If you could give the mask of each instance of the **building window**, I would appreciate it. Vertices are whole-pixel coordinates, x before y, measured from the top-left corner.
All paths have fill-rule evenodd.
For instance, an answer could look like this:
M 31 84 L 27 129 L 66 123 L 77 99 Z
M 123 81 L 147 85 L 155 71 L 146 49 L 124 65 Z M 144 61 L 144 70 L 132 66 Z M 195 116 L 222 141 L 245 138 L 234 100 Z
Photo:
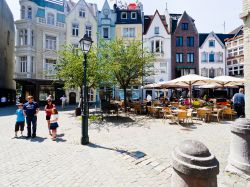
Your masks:
M 35 72 L 34 71 L 34 57 L 32 55 L 31 60 L 31 73 Z
M 135 28 L 123 28 L 123 37 L 128 38 L 134 38 L 135 36 Z
M 78 36 L 79 32 L 79 25 L 77 24 L 72 24 L 72 36 Z
M 207 62 L 207 54 L 208 53 L 204 52 L 203 51 L 202 55 L 201 59 L 202 57 L 201 61 L 203 62 Z
M 106 27 L 104 28 L 103 29 L 103 38 L 108 39 L 109 37 L 109 29 L 110 28 Z
M 187 37 L 187 46 L 192 47 L 194 46 L 194 37 Z
M 223 52 L 218 52 L 217 54 L 218 58 L 218 62 L 223 62 Z
M 131 19 L 136 19 L 137 17 L 137 16 L 136 12 L 131 12 Z
M 46 35 L 46 49 L 55 50 L 56 50 L 56 48 L 57 38 L 53 36 Z
M 215 40 L 209 40 L 209 47 L 215 47 Z
M 176 63 L 183 63 L 183 53 L 176 53 Z
M 183 37 L 176 37 L 176 46 L 183 46 Z
M 31 34 L 31 45 L 34 46 L 34 31 L 32 29 Z
M 159 34 L 159 27 L 155 27 L 154 29 L 154 33 L 157 34 Z
M 32 19 L 32 8 L 30 7 L 28 7 L 28 19 Z
M 27 56 L 24 56 L 20 57 L 20 68 L 21 66 L 20 72 L 24 73 L 27 72 Z
M 79 12 L 79 17 L 80 17 L 84 18 L 85 16 L 85 10 L 84 9 L 80 9 Z
M 90 25 L 86 25 L 86 31 L 85 35 L 86 33 L 88 37 L 91 37 L 92 33 L 92 26 Z
M 155 45 L 156 45 L 155 48 L 155 52 L 158 53 L 160 52 L 160 41 L 158 40 L 156 40 Z
M 28 43 L 28 33 L 26 29 L 23 29 L 19 31 L 19 41 L 21 46 L 29 44 Z
M 89 89 L 88 96 L 88 101 L 94 102 L 92 101 L 94 101 L 94 90 L 93 89 Z
M 194 53 L 187 53 L 187 62 L 190 63 L 194 63 Z
M 216 76 L 223 76 L 223 69 L 221 68 L 217 68 L 216 71 Z
M 183 31 L 184 30 L 188 30 L 188 23 L 182 23 L 181 27 Z
M 127 13 L 126 12 L 122 12 L 121 15 L 121 19 L 127 19 Z
M 215 61 L 214 54 L 212 51 L 209 55 L 209 62 L 214 62 Z
M 55 17 L 54 14 L 50 13 L 48 13 L 47 18 L 47 24 L 54 25 L 55 21 Z
M 45 74 L 48 76 L 55 75 L 55 70 L 56 60 L 52 59 L 46 59 L 45 61 L 44 68 Z
M 215 71 L 212 67 L 210 70 L 209 68 L 209 78 L 214 78 L 215 76 Z
M 151 41 L 151 52 L 154 53 L 154 41 Z
M 25 19 L 25 6 L 22 6 L 21 9 L 21 19 Z
M 201 76 L 208 77 L 208 69 L 206 68 L 202 68 L 201 71 Z

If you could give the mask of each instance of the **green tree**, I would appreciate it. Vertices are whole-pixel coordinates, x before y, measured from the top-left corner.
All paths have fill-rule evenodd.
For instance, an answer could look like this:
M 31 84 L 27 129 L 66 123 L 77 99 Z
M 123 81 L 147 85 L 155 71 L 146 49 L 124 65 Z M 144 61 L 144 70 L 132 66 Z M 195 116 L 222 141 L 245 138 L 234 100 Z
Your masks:
M 127 106 L 127 88 L 132 85 L 140 85 L 141 83 L 142 77 L 152 75 L 153 72 L 150 70 L 152 66 L 152 62 L 154 59 L 154 55 L 148 51 L 142 48 L 142 43 L 138 41 L 113 40 L 108 42 L 102 42 L 101 46 L 100 51 L 104 65 L 106 63 L 106 67 L 109 71 L 109 77 L 113 78 L 114 82 L 117 82 L 124 92 L 124 97 L 125 111 Z
M 56 66 L 56 77 L 64 81 L 65 87 L 66 88 L 82 88 L 83 82 L 83 53 L 81 50 L 70 45 L 66 45 L 63 50 L 59 51 L 59 62 Z M 105 64 L 101 64 L 104 62 L 98 57 L 98 48 L 94 46 L 93 46 L 88 54 L 87 63 L 87 87 L 90 88 L 97 88 L 99 84 L 106 82 L 108 78 L 109 74 L 108 74 L 104 72 L 105 68 Z

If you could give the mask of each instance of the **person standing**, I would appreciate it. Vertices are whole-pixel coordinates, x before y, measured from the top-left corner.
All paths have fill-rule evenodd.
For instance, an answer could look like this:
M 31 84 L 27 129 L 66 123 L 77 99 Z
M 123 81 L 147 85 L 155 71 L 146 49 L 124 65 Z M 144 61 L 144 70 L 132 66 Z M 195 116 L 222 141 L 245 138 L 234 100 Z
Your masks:
M 67 98 L 63 95 L 60 99 L 62 102 L 62 109 L 66 108 L 65 107 L 66 101 Z
M 237 112 L 237 116 L 238 118 L 241 117 L 245 117 L 245 99 L 244 90 L 245 89 L 241 88 L 239 89 L 239 93 L 237 93 L 234 95 L 232 101 L 233 99 L 233 107 L 236 112 Z
M 59 119 L 58 111 L 54 108 L 53 107 L 52 112 L 50 123 L 50 128 L 52 131 L 52 140 L 55 141 L 56 139 L 57 133 L 57 129 L 59 125 L 58 124 L 58 117 Z
M 21 103 L 19 103 L 17 104 L 18 108 L 16 111 L 17 119 L 16 117 L 15 132 L 15 137 L 17 137 L 17 134 L 20 128 L 21 136 L 23 136 L 23 132 L 25 123 L 25 119 L 23 111 L 23 104 Z
M 30 138 L 31 136 L 31 134 L 33 139 L 34 138 L 36 137 L 37 119 L 37 115 L 39 111 L 39 107 L 38 103 L 34 102 L 33 100 L 33 96 L 27 96 L 28 102 L 25 103 L 23 108 L 24 112 L 24 116 L 26 117 L 27 129 L 28 133 L 27 134 L 27 138 Z M 32 123 L 32 135 L 31 133 L 31 122 Z
M 56 107 L 55 106 L 52 102 L 52 98 L 50 97 L 48 97 L 47 100 L 47 104 L 46 104 L 44 109 L 46 114 L 46 120 L 48 125 L 49 135 L 53 136 L 52 135 L 50 128 L 50 120 L 52 112 L 52 109 Z

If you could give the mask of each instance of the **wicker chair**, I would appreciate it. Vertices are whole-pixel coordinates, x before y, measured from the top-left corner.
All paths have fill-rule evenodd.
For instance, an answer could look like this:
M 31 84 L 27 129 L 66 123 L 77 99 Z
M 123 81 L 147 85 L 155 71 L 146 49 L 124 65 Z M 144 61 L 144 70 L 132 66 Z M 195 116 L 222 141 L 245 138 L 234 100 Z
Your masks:
M 179 124 L 181 121 L 184 123 L 186 122 L 187 125 L 187 119 L 188 119 L 187 115 L 187 111 L 180 111 L 182 112 L 178 112 L 177 116 L 177 120 Z
M 220 118 L 222 114 L 222 109 L 217 109 L 217 113 L 213 113 L 212 112 L 211 117 L 216 117 L 218 122 L 220 121 Z
M 203 121 L 204 120 L 205 121 L 207 115 L 206 111 L 201 109 L 197 109 L 197 118 Z
M 169 119 L 172 121 L 170 122 L 175 122 L 175 117 L 172 113 L 170 109 L 171 108 L 165 107 L 163 109 L 163 119 Z
M 222 111 L 222 118 L 224 119 L 225 116 L 229 116 L 231 120 L 233 119 L 234 111 L 230 108 L 224 108 Z

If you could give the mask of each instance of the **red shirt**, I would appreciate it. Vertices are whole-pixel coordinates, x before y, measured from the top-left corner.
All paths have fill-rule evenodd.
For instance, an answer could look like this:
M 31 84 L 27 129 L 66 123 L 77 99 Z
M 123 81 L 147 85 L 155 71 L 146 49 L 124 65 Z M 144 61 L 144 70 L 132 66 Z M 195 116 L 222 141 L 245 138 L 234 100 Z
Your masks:
M 47 116 L 51 116 L 52 112 L 53 111 L 47 111 L 46 109 L 51 109 L 55 108 L 55 105 L 54 104 L 48 105 L 50 104 L 46 104 L 45 107 L 46 117 Z

